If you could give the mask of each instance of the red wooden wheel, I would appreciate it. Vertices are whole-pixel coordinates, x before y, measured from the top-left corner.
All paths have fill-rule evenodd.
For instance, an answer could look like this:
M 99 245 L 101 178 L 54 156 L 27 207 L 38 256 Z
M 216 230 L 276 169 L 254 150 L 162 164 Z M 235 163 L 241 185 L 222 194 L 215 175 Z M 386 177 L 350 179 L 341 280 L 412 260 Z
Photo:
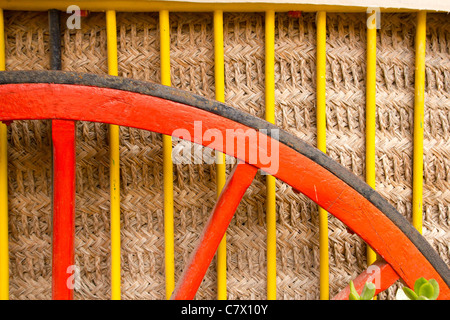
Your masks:
M 281 130 L 278 138 L 267 136 L 267 130 L 278 129 L 267 122 L 236 110 L 221 103 L 203 98 L 183 91 L 150 83 L 116 77 L 54 71 L 18 71 L 0 73 L 0 121 L 27 119 L 55 119 L 100 122 L 133 127 L 175 136 L 174 131 L 181 128 L 190 134 L 184 138 L 238 158 L 242 163 L 237 166 L 218 202 L 192 259 L 175 291 L 174 298 L 193 298 L 198 287 L 236 207 L 258 168 L 263 169 L 305 195 L 339 219 L 371 246 L 387 264 L 380 262 L 380 273 L 383 286 L 388 286 L 399 277 L 411 288 L 419 277 L 436 278 L 441 290 L 439 299 L 450 299 L 450 269 L 427 241 L 409 222 L 375 191 L 357 177 L 323 153 L 299 139 Z M 228 129 L 239 133 L 238 138 L 246 138 L 246 134 L 250 134 L 257 139 L 257 143 L 247 144 L 243 153 L 235 148 L 227 148 L 226 141 L 197 139 L 195 121 L 202 121 L 201 134 L 213 129 L 225 136 Z M 251 156 L 266 148 L 275 147 L 278 151 L 278 166 L 269 167 L 263 158 Z M 360 279 L 369 279 L 367 271 Z M 340 298 L 346 298 L 343 292 Z

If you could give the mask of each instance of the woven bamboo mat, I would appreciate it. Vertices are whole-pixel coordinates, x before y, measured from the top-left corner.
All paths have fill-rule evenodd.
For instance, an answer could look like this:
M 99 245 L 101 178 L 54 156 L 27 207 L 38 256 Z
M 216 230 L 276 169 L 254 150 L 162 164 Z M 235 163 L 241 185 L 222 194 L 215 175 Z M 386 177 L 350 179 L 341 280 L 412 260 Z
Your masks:
M 51 299 L 51 174 L 50 123 L 46 121 L 16 121 L 9 128 L 10 260 L 10 290 L 12 299 Z M 127 299 L 164 299 L 164 249 L 162 171 L 162 144 L 160 134 L 120 127 L 122 255 L 122 298 Z M 415 17 L 411 14 L 382 14 L 377 50 L 377 127 L 376 154 L 377 190 L 407 217 L 411 216 L 412 184 L 412 136 L 414 85 L 414 49 Z M 450 259 L 450 126 L 450 22 L 445 14 L 429 14 L 427 27 L 426 92 L 424 156 L 424 235 L 448 264 Z M 327 14 L 327 148 L 330 156 L 364 179 L 365 125 L 365 16 L 361 14 Z M 75 291 L 75 299 L 110 299 L 110 259 L 108 138 L 107 125 L 77 122 L 76 263 L 81 272 L 81 288 Z M 276 124 L 315 146 L 315 15 L 307 13 L 296 19 L 284 14 L 276 14 Z M 319 255 L 317 206 L 311 201 L 278 180 L 277 185 L 277 299 L 319 299 Z M 227 233 L 228 277 L 229 299 L 265 299 L 266 278 L 265 245 L 265 179 L 258 175 L 240 205 Z M 258 117 L 264 117 L 264 14 L 224 14 L 226 103 Z M 171 14 L 171 62 L 172 86 L 214 99 L 213 21 L 211 14 L 175 14 Z M 215 166 L 206 164 L 176 164 L 174 170 L 175 242 L 176 276 L 177 280 L 215 202 Z M 119 76 L 159 82 L 160 75 L 158 15 L 153 13 L 117 13 Z M 5 12 L 6 70 L 49 69 L 47 13 Z M 107 74 L 105 16 L 99 13 L 92 13 L 81 21 L 81 30 L 62 30 L 62 69 Z M 355 235 L 349 234 L 342 223 L 330 215 L 329 222 L 330 256 L 330 294 L 335 294 L 366 267 L 365 244 Z M 197 294 L 196 299 L 214 299 L 216 295 L 215 264 L 214 259 Z M 383 299 L 392 299 L 395 292 L 394 287 L 379 296 Z

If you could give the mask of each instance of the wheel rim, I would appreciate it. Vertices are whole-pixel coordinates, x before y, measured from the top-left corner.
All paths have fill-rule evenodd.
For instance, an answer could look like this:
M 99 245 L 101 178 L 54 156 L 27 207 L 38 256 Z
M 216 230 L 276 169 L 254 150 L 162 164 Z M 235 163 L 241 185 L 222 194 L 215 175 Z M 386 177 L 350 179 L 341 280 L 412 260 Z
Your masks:
M 390 264 L 397 274 L 412 288 L 417 277 L 436 278 L 441 288 L 440 298 L 449 299 L 450 273 L 449 268 L 420 233 L 411 224 L 374 190 L 346 169 L 321 152 L 299 139 L 279 129 L 279 140 L 268 137 L 261 131 L 278 129 L 267 122 L 229 107 L 224 104 L 175 89 L 151 83 L 115 77 L 66 72 L 40 71 L 0 72 L 0 100 L 2 104 L 0 120 L 5 121 L 28 119 L 60 119 L 102 122 L 138 128 L 170 135 L 177 129 L 184 128 L 192 137 L 182 137 L 236 157 L 238 152 L 227 150 L 224 144 L 196 140 L 193 121 L 202 121 L 202 130 L 217 129 L 225 135 L 226 129 L 251 130 L 257 135 L 259 141 L 266 138 L 270 144 L 279 147 L 279 171 L 267 172 L 292 186 L 335 216 L 356 233 Z M 249 145 L 244 161 L 251 162 L 248 155 L 259 150 L 259 145 Z M 257 159 L 252 165 L 259 168 L 266 168 L 261 160 Z

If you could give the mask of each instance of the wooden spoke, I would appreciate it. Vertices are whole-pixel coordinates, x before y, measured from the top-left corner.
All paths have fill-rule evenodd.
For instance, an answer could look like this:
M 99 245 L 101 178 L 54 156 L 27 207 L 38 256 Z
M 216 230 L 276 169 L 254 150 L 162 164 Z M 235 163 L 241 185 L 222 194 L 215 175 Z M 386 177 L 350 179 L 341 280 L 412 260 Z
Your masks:
M 132 127 L 180 137 L 230 155 L 256 167 L 279 179 L 305 195 L 340 220 L 363 239 L 379 256 L 383 258 L 409 287 L 413 287 L 419 277 L 435 278 L 441 288 L 439 299 L 450 299 L 450 269 L 424 237 L 412 226 L 410 222 L 372 188 L 359 178 L 325 154 L 301 140 L 263 120 L 229 107 L 224 104 L 172 88 L 146 82 L 109 76 L 100 76 L 68 72 L 26 71 L 0 72 L 0 120 L 37 119 L 58 119 L 100 122 Z M 225 138 L 230 129 L 238 140 L 244 141 L 250 137 L 256 140 L 247 144 L 243 153 L 236 148 L 228 148 L 226 139 L 203 139 L 203 134 L 208 130 L 212 130 Z M 269 150 L 274 151 L 270 160 L 276 162 L 274 166 L 267 166 L 267 161 L 260 155 Z M 183 135 L 176 134 L 182 128 Z
M 375 295 L 387 289 L 399 279 L 398 274 L 394 271 L 390 265 L 383 260 L 377 260 L 372 264 L 363 272 L 356 278 L 353 281 L 356 290 L 359 294 L 362 292 L 364 285 L 368 282 L 374 283 L 376 288 Z M 332 300 L 349 300 L 350 288 L 348 285 L 347 287 L 340 291 Z
M 52 261 L 52 297 L 56 300 L 68 300 L 73 298 L 73 282 L 70 278 L 74 272 L 74 249 L 75 185 L 75 122 L 71 121 L 52 120 L 56 125 L 52 127 L 53 157 L 53 239 L 52 244 L 53 248 Z
M 243 163 L 238 163 L 228 179 L 222 191 L 210 217 L 204 229 L 197 245 L 192 253 L 189 261 L 172 295 L 171 299 L 176 300 L 188 300 L 193 299 L 221 241 L 236 210 L 245 192 L 252 182 L 257 172 L 257 168 L 253 166 Z

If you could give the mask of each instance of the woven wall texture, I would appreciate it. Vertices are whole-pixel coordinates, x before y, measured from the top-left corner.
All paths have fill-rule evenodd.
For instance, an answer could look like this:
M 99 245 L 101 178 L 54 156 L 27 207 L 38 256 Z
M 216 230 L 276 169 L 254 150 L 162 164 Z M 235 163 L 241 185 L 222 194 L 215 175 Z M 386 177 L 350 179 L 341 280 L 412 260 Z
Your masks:
M 51 154 L 49 121 L 16 121 L 9 127 L 10 263 L 10 290 L 12 299 L 51 299 Z M 122 127 L 120 131 L 122 252 L 122 298 L 127 299 L 164 299 L 164 249 L 162 173 L 162 143 L 160 134 Z M 409 219 L 411 218 L 412 180 L 415 14 L 382 14 L 377 47 L 377 90 L 376 189 Z M 426 90 L 424 158 L 424 235 L 448 264 L 450 260 L 450 23 L 447 15 L 429 13 L 427 27 Z M 366 23 L 364 14 L 327 14 L 327 148 L 330 156 L 364 179 L 365 127 L 365 55 Z M 75 291 L 75 299 L 110 299 L 109 169 L 107 125 L 77 122 L 76 213 L 76 262 L 81 272 L 81 288 Z M 276 15 L 276 80 L 276 125 L 315 145 L 315 14 L 307 13 L 296 19 L 282 13 Z M 313 202 L 277 180 L 277 299 L 319 299 L 319 256 L 317 207 Z M 258 175 L 244 197 L 227 233 L 229 299 L 266 299 L 266 282 L 265 179 Z M 264 14 L 224 13 L 226 103 L 258 117 L 264 117 Z M 171 14 L 171 74 L 173 86 L 214 99 L 213 14 L 175 14 Z M 180 275 L 215 201 L 215 166 L 207 164 L 176 164 L 174 170 L 175 240 L 176 280 Z M 156 82 L 160 82 L 158 13 L 117 13 L 119 76 Z M 47 14 L 34 12 L 5 12 L 6 70 L 49 70 Z M 92 13 L 82 21 L 80 30 L 62 29 L 62 69 L 100 74 L 107 74 L 105 16 L 101 13 Z M 341 221 L 329 216 L 330 294 L 334 295 L 366 267 L 365 244 L 355 235 L 348 233 Z M 216 299 L 216 267 L 214 259 L 197 294 L 196 299 Z M 380 299 L 392 299 L 399 284 L 380 295 Z

